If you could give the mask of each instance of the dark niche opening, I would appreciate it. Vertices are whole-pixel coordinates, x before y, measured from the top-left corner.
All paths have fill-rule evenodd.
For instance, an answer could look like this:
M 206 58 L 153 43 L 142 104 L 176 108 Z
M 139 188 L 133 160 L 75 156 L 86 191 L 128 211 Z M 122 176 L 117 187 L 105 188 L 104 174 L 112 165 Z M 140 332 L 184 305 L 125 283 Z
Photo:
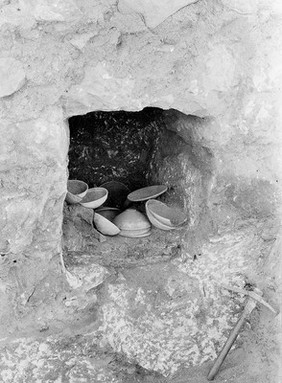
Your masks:
M 114 180 L 124 183 L 131 190 L 147 186 L 150 182 L 149 178 L 150 168 L 154 160 L 159 140 L 164 131 L 163 112 L 161 109 L 153 108 L 147 108 L 139 112 L 130 112 L 120 111 L 110 112 L 96 111 L 83 116 L 74 116 L 69 119 L 70 135 L 69 162 L 69 178 L 74 179 L 80 179 L 87 183 L 90 187 L 98 186 L 104 183 Z
M 89 187 L 100 186 L 107 182 L 118 181 L 126 185 L 130 191 L 154 184 L 165 184 L 168 188 L 165 198 L 179 204 L 185 209 L 190 211 L 190 215 L 197 215 L 206 197 L 207 184 L 212 172 L 212 156 L 210 152 L 193 140 L 194 131 L 207 121 L 196 116 L 188 116 L 178 111 L 149 107 L 137 112 L 117 111 L 110 112 L 96 111 L 80 116 L 74 116 L 69 119 L 70 137 L 69 160 L 69 178 L 82 180 L 87 183 Z

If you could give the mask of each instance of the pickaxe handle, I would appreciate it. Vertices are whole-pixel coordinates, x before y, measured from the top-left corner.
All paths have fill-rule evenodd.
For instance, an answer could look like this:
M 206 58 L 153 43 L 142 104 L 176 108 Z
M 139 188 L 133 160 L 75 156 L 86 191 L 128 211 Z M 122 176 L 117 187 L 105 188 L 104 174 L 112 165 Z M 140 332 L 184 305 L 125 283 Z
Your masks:
M 266 302 L 262 299 L 262 292 L 257 288 L 254 289 L 254 291 L 243 290 L 238 288 L 226 286 L 227 285 L 222 285 L 222 287 L 235 292 L 248 295 L 246 302 L 245 307 L 241 316 L 232 330 L 225 344 L 208 375 L 207 380 L 213 380 L 220 368 L 228 353 L 236 339 L 245 320 L 253 310 L 256 306 L 258 302 L 262 304 L 268 308 L 273 312 L 277 314 L 276 310 Z
M 248 316 L 253 310 L 256 306 L 256 302 L 251 298 L 247 298 L 246 305 L 242 314 L 240 318 L 230 333 L 230 334 L 227 340 L 208 375 L 207 379 L 212 381 L 218 372 L 228 353 L 236 339 L 245 320 Z

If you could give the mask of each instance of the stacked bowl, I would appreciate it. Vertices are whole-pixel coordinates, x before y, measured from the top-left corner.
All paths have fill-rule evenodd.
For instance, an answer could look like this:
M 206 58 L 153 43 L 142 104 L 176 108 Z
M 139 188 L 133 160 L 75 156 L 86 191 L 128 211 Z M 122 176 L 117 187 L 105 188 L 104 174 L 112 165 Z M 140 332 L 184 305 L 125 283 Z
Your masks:
M 106 235 L 113 236 L 118 234 L 122 236 L 136 238 L 149 236 L 151 232 L 151 225 L 162 230 L 171 230 L 175 229 L 184 223 L 187 219 L 186 215 L 180 210 L 176 208 L 168 206 L 155 198 L 159 196 L 167 191 L 167 186 L 163 185 L 155 185 L 142 188 L 134 191 L 130 193 L 126 185 L 119 182 L 113 181 L 108 182 L 99 187 L 88 188 L 88 186 L 85 182 L 78 180 L 68 180 L 66 200 L 69 204 L 79 204 L 86 208 L 95 209 L 93 221 L 97 230 Z M 142 213 L 134 208 L 128 208 L 122 212 L 119 210 L 133 203 L 139 203 L 145 201 L 145 207 L 146 215 Z M 108 206 L 102 206 L 107 199 Z
M 187 216 L 181 211 L 179 209 L 167 206 L 166 204 L 160 201 L 153 199 L 149 199 L 146 203 L 145 207 L 147 216 L 152 224 L 154 226 L 162 230 L 170 230 L 174 229 L 183 224 L 187 220 Z
M 119 235 L 127 237 L 137 238 L 141 237 L 145 237 L 150 235 L 151 225 L 149 221 L 144 214 L 135 209 L 129 208 L 114 218 L 113 222 L 120 230 Z

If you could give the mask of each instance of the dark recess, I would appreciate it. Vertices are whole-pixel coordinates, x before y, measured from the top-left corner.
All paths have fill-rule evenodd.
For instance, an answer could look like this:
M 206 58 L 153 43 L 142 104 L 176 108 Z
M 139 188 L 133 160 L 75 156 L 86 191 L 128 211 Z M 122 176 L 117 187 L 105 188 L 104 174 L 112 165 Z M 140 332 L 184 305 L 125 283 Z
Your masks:
M 157 144 L 165 127 L 163 120 L 163 110 L 158 108 L 146 108 L 141 111 L 137 112 L 116 111 L 112 112 L 106 112 L 100 111 L 92 112 L 82 116 L 74 116 L 69 119 L 70 137 L 69 160 L 69 178 L 82 180 L 88 183 L 89 187 L 98 186 L 106 182 L 113 180 L 122 182 L 132 190 L 148 185 L 149 166 L 155 155 Z

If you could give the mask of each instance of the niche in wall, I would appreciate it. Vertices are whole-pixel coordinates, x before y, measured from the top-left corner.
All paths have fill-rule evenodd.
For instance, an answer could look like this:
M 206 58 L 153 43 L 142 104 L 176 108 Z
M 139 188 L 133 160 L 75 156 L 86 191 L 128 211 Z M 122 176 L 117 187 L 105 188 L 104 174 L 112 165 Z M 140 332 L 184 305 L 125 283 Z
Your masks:
M 118 181 L 124 183 L 131 191 L 154 184 L 165 184 L 169 188 L 165 198 L 179 205 L 189 213 L 193 223 L 199 214 L 199 210 L 205 203 L 207 183 L 211 176 L 212 170 L 212 154 L 207 150 L 194 143 L 189 132 L 189 127 L 182 126 L 183 130 L 187 129 L 187 134 L 182 137 L 177 132 L 178 123 L 182 113 L 175 110 L 165 110 L 158 108 L 145 108 L 141 111 L 137 112 L 115 111 L 111 112 L 95 111 L 82 116 L 74 116 L 69 119 L 70 137 L 69 160 L 69 179 L 79 179 L 87 183 L 89 187 L 98 186 L 110 181 Z M 195 116 L 190 116 L 190 125 L 200 124 L 204 120 Z

